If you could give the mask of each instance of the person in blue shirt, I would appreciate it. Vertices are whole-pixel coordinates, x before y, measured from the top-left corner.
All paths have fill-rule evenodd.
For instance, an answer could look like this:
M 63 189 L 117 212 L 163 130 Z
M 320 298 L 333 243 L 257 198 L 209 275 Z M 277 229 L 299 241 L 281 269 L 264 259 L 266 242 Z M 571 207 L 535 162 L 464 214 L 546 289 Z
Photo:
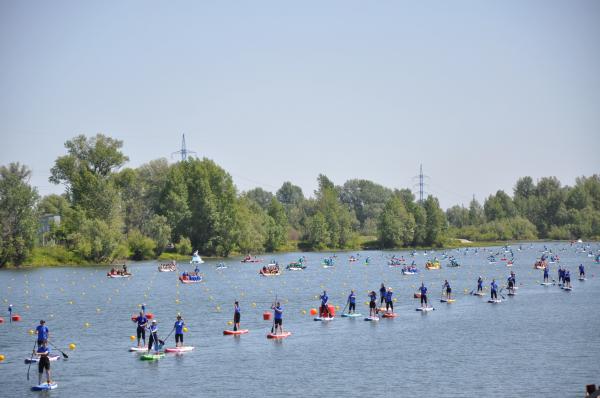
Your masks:
M 233 330 L 236 331 L 240 328 L 241 311 L 240 309 L 239 302 L 237 301 L 235 301 L 234 306 L 234 325 Z
M 176 347 L 180 347 L 183 346 L 183 329 L 185 324 L 181 316 L 182 315 L 177 315 L 177 319 L 174 325 L 175 333 L 175 337 Z
M 36 327 L 37 339 L 37 343 L 38 347 L 43 345 L 47 345 L 49 337 L 49 331 L 47 327 L 44 320 L 40 320 L 40 324 Z
M 381 286 L 379 290 L 380 294 L 380 304 L 381 306 L 384 302 L 386 294 L 386 288 L 384 285 L 384 283 L 381 283 Z
M 39 358 L 38 365 L 38 385 L 42 385 L 42 380 L 44 369 L 46 372 L 46 379 L 48 384 L 52 384 L 51 377 L 50 362 L 49 358 L 50 350 L 45 343 L 38 347 L 38 349 L 33 351 Z
M 356 296 L 353 290 L 351 290 L 351 292 L 348 297 L 347 302 L 347 303 L 349 306 L 348 314 L 349 313 L 355 313 L 356 297 Z
M 491 299 L 493 300 L 497 300 L 497 292 L 498 286 L 495 280 L 495 279 L 491 282 L 490 287 L 491 285 Z
M 483 280 L 481 276 L 479 276 L 477 283 L 477 291 L 478 293 L 483 291 Z
M 279 304 L 281 303 L 277 301 L 276 306 L 272 306 L 272 308 L 274 312 L 274 333 L 277 334 L 278 328 L 280 333 L 278 334 L 283 334 L 283 330 L 282 326 L 283 320 L 283 307 Z
M 548 266 L 544 268 L 543 273 L 543 277 L 544 283 L 547 283 L 549 278 L 549 268 Z
M 585 269 L 582 263 L 581 265 L 580 263 L 579 268 L 579 277 L 581 278 L 585 278 Z
M 514 294 L 514 280 L 512 275 L 508 277 L 507 282 L 508 289 L 509 293 Z
M 385 295 L 386 311 L 387 312 L 391 311 L 393 314 L 393 302 L 392 298 L 393 294 L 391 286 L 390 288 L 389 286 Z
M 320 297 L 321 302 L 320 311 L 320 316 L 324 318 L 327 314 L 327 317 L 331 317 L 331 315 L 327 304 L 328 300 L 328 297 L 326 291 L 323 291 L 323 293 Z
M 154 344 L 155 352 L 157 355 L 159 352 L 159 343 L 158 334 L 157 336 L 158 330 L 157 322 L 154 318 L 151 323 L 149 330 L 150 331 L 148 347 L 148 354 L 149 354 Z
M 514 286 L 516 286 L 516 275 L 514 271 L 512 270 L 511 269 L 510 275 L 512 279 L 513 285 Z
M 369 294 L 370 301 L 369 304 L 369 316 L 372 317 L 377 315 L 376 305 L 377 298 L 377 294 L 373 291 L 372 290 Z
M 571 283 L 570 272 L 567 268 L 566 270 L 565 268 L 563 277 L 564 285 L 567 287 L 571 288 Z
M 145 331 L 147 326 L 148 320 L 145 315 L 143 311 L 139 311 L 139 316 L 132 320 L 137 323 L 136 336 L 137 334 L 137 345 L 138 347 L 142 347 L 140 344 L 140 339 L 142 339 L 144 347 L 146 344 L 145 335 Z M 144 308 L 144 306 L 141 307 Z
M 428 304 L 427 295 L 427 289 L 422 281 L 422 284 L 420 288 L 419 287 L 420 293 L 420 303 L 422 308 L 424 307 L 426 308 Z

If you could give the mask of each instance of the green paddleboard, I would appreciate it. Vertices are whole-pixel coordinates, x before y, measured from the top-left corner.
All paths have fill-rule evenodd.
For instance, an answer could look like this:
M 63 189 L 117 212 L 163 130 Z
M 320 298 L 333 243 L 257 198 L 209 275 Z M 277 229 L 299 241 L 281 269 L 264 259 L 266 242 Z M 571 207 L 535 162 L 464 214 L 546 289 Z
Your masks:
M 150 361 L 153 360 L 157 360 L 164 357 L 166 355 L 162 353 L 158 354 L 145 354 L 140 357 L 141 360 L 146 360 Z

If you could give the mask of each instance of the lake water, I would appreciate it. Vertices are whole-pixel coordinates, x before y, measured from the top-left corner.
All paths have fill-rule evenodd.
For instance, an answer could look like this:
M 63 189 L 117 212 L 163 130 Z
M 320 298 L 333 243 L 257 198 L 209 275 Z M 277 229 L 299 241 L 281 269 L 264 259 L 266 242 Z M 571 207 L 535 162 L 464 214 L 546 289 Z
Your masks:
M 449 269 L 445 259 L 441 270 L 423 270 L 426 258 L 442 257 L 442 251 L 411 257 L 409 252 L 360 252 L 359 262 L 347 262 L 351 253 L 337 253 L 336 267 L 324 269 L 320 262 L 328 253 L 295 253 L 262 256 L 262 264 L 242 264 L 237 257 L 225 261 L 228 269 L 215 270 L 216 260 L 200 265 L 205 281 L 198 285 L 181 285 L 177 279 L 178 273 L 158 273 L 156 262 L 131 263 L 132 279 L 107 279 L 107 267 L 66 267 L 0 271 L 0 296 L 5 323 L 0 325 L 0 353 L 7 357 L 0 365 L 0 396 L 33 396 L 29 389 L 37 379 L 37 366 L 31 366 L 31 382 L 26 381 L 27 367 L 22 361 L 29 356 L 35 337 L 27 333 L 45 318 L 53 343 L 70 355 L 67 361 L 52 362 L 53 377 L 60 387 L 47 395 L 65 397 L 176 396 L 243 397 L 286 396 L 301 397 L 422 396 L 465 397 L 485 396 L 530 397 L 583 397 L 585 384 L 600 383 L 600 265 L 581 251 L 582 245 L 551 243 L 545 245 L 560 257 L 560 264 L 571 268 L 573 291 L 541 286 L 542 272 L 531 267 L 545 244 L 513 245 L 515 265 L 508 269 L 503 261 L 490 265 L 486 257 L 503 249 L 448 250 L 463 266 Z M 197 349 L 183 355 L 169 355 L 156 362 L 140 361 L 138 354 L 128 352 L 136 326 L 130 319 L 142 303 L 158 318 L 161 338 L 166 337 L 180 311 L 189 329 L 184 341 Z M 328 323 L 314 322 L 308 312 L 320 304 L 315 297 L 326 288 L 332 303 L 343 308 L 351 287 L 358 293 L 357 311 L 366 314 L 367 290 L 378 290 L 381 283 L 393 287 L 397 317 L 374 323 L 339 317 Z M 487 287 L 492 277 L 504 283 L 511 269 L 517 273 L 518 295 L 496 305 L 466 293 L 475 288 L 478 275 L 483 275 Z M 262 320 L 263 311 L 268 310 L 275 296 L 284 304 L 284 327 L 294 334 L 281 342 L 265 339 L 272 323 Z M 302 255 L 306 256 L 308 269 L 296 272 L 284 271 L 281 276 L 267 278 L 258 276 L 257 270 L 272 258 L 285 265 Z M 250 333 L 239 337 L 221 335 L 232 317 L 233 300 L 239 299 L 242 307 L 242 327 L 250 329 Z M 393 254 L 417 261 L 421 274 L 403 277 L 399 268 L 389 268 L 386 261 Z M 419 302 L 411 297 L 422 280 L 426 282 L 435 311 L 424 314 L 414 311 Z M 458 300 L 451 305 L 438 302 L 444 279 L 449 279 Z M 24 320 L 9 325 L 6 310 L 9 301 Z M 577 266 L 584 263 L 588 281 L 577 281 Z M 551 264 L 551 276 L 555 278 L 558 264 Z M 590 249 L 597 253 L 600 245 L 592 244 Z M 363 261 L 368 255 L 372 259 L 368 266 Z M 76 344 L 76 350 L 67 350 L 70 343 Z M 175 345 L 172 335 L 166 345 Z

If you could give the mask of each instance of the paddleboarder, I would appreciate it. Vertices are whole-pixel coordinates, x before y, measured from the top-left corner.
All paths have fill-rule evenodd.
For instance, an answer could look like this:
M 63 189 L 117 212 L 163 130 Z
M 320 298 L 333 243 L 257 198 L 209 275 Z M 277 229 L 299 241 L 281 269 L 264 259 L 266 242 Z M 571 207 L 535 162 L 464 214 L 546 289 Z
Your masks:
M 277 302 L 276 305 L 271 307 L 273 309 L 274 313 L 274 334 L 283 334 L 282 324 L 283 322 L 283 309 L 279 302 Z M 276 333 L 279 328 L 280 333 Z
M 585 278 L 585 269 L 582 263 L 581 265 L 580 263 L 579 268 L 579 277 L 580 279 Z
M 320 312 L 320 316 L 324 318 L 327 313 L 327 317 L 331 317 L 331 315 L 327 304 L 328 300 L 328 297 L 326 291 L 323 291 L 323 293 L 320 297 L 321 303 Z
M 236 331 L 238 330 L 240 326 L 241 312 L 240 308 L 239 303 L 238 301 L 235 301 L 234 306 L 234 325 L 233 330 Z
M 544 283 L 547 283 L 549 279 L 549 268 L 547 265 L 544 269 L 543 273 L 543 277 Z
M 356 296 L 353 290 L 351 290 L 351 292 L 348 297 L 347 302 L 347 303 L 349 307 L 348 313 L 355 313 L 356 297 Z
M 483 291 L 483 280 L 481 276 L 479 276 L 477 283 L 477 293 L 479 293 Z
M 443 286 L 443 289 L 445 289 L 445 292 L 447 300 L 450 300 L 451 298 L 451 292 L 452 290 L 448 281 L 446 279 Z
M 428 304 L 427 295 L 427 289 L 424 284 L 424 282 L 422 282 L 420 289 L 419 287 L 420 293 L 420 300 L 421 308 L 426 308 Z
M 140 344 L 140 340 L 141 338 L 143 342 L 143 346 L 146 346 L 145 331 L 147 327 L 148 320 L 146 316 L 144 311 L 145 307 L 146 306 L 142 305 L 143 310 L 139 312 L 139 316 L 138 316 L 132 321 L 137 323 L 136 336 L 137 334 L 137 345 L 138 347 L 142 347 Z
M 37 347 L 39 349 L 32 351 L 39 357 L 38 368 L 38 385 L 42 385 L 42 380 L 44 369 L 46 372 L 46 378 L 48 384 L 52 384 L 51 377 L 50 362 L 49 358 L 50 350 L 45 343 Z
M 38 348 L 39 347 L 45 345 L 47 345 L 49 336 L 49 330 L 47 326 L 45 326 L 45 322 L 44 320 L 40 320 L 40 324 L 36 327 L 37 341 Z
M 373 291 L 372 290 L 369 294 L 370 301 L 369 304 L 369 316 L 372 317 L 376 316 L 377 314 L 376 306 L 378 305 L 376 304 L 377 298 L 377 294 Z
M 180 347 L 183 346 L 183 328 L 185 324 L 185 323 L 182 318 L 181 315 L 177 315 L 177 320 L 176 320 L 174 325 L 175 333 L 175 337 L 176 347 Z
M 494 278 L 490 285 L 491 287 L 491 299 L 493 300 L 497 300 L 497 292 L 498 286 L 495 280 Z
M 571 284 L 570 271 L 567 269 L 565 269 L 564 272 L 563 280 L 564 282 L 564 286 L 571 288 Z
M 158 354 L 159 352 L 159 341 L 157 333 L 158 332 L 158 328 L 156 319 L 153 319 L 150 327 L 149 328 L 150 331 L 148 347 L 148 355 L 152 349 L 153 343 L 155 348 L 155 353 Z
M 381 283 L 381 286 L 379 290 L 380 294 L 380 304 L 381 306 L 384 302 L 386 295 L 386 288 L 384 285 L 384 283 Z
M 393 296 L 392 288 L 390 287 L 388 287 L 387 291 L 385 294 L 386 312 L 390 312 L 390 308 L 392 313 L 393 313 L 394 309 L 393 310 L 393 305 L 392 294 Z

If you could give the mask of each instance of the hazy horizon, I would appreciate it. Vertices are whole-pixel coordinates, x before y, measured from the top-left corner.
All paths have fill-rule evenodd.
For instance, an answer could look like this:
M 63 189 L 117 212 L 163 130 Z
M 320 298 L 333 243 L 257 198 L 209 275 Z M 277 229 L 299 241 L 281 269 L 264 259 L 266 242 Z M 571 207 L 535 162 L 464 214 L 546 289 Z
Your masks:
M 597 150 L 600 143 L 600 3 L 593 1 L 509 1 L 498 3 L 464 1 L 421 4 L 406 2 L 363 3 L 356 1 L 291 4 L 267 1 L 254 3 L 182 2 L 171 4 L 160 2 L 0 2 L 0 164 L 18 161 L 33 169 L 32 183 L 42 195 L 64 191 L 47 180 L 56 157 L 65 155 L 64 142 L 78 135 L 102 133 L 124 141 L 123 152 L 131 159 L 125 167 L 136 167 L 179 150 L 183 132 L 189 149 L 213 160 L 231 174 L 240 192 L 259 186 L 274 193 L 285 180 L 300 186 L 308 197 L 315 191 L 317 174 L 324 173 L 339 186 L 349 179 L 368 179 L 390 188 L 414 188 L 420 163 L 429 177 L 427 191 L 440 199 L 443 209 L 456 204 L 468 205 L 473 193 L 480 202 L 500 188 L 511 194 L 517 178 L 555 176 L 565 185 L 573 185 L 577 177 L 600 172 Z

